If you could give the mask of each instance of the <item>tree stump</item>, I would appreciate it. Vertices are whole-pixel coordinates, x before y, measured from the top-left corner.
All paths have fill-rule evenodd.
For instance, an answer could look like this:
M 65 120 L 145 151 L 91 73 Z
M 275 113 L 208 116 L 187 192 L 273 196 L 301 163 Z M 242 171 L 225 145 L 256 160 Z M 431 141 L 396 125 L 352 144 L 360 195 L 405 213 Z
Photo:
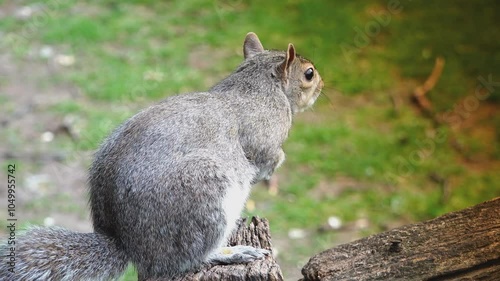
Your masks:
M 272 255 L 248 264 L 224 265 L 218 265 L 210 267 L 205 267 L 194 273 L 188 273 L 187 275 L 174 279 L 176 281 L 218 281 L 222 280 L 241 281 L 247 280 L 258 281 L 270 280 L 271 281 L 282 281 L 283 277 L 279 266 Z M 228 246 L 241 245 L 247 245 L 266 249 L 272 252 L 271 240 L 268 221 L 257 217 L 253 217 L 247 226 L 247 219 L 241 219 L 238 223 L 237 229 L 229 240 Z M 155 281 L 159 281 L 164 279 L 155 279 Z
M 371 236 L 327 250 L 311 258 L 307 265 L 302 269 L 303 281 L 322 280 L 440 280 L 500 280 L 500 197 L 473 207 L 456 212 L 446 214 L 438 218 L 426 222 L 403 226 L 389 231 Z

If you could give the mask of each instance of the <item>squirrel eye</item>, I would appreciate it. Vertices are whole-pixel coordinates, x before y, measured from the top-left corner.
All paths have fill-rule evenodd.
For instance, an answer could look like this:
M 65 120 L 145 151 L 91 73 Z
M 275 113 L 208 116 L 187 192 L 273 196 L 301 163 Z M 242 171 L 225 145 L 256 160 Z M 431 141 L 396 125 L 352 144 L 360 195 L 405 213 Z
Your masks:
M 311 81 L 314 76 L 314 69 L 311 67 L 309 68 L 304 72 L 305 78 L 309 81 Z

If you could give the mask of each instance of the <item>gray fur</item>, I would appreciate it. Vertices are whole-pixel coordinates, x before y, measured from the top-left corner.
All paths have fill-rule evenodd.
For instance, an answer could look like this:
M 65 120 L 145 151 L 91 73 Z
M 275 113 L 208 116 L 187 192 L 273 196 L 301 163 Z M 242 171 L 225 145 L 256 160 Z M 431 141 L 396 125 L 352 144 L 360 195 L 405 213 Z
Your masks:
M 56 281 L 90 280 L 103 281 L 117 278 L 129 263 L 125 252 L 117 248 L 112 238 L 96 233 L 77 233 L 57 227 L 48 228 L 32 227 L 15 240 L 16 253 L 15 268 L 15 274 L 10 273 L 6 257 L 1 257 L 0 270 L 0 280 L 11 281 L 24 280 L 29 281 L 33 280 Z M 6 253 L 7 248 L 5 244 L 0 249 L 0 253 Z
M 268 252 L 247 247 L 235 247 L 232 256 L 219 256 L 218 251 L 226 242 L 244 205 L 252 184 L 269 177 L 284 160 L 285 155 L 281 147 L 287 136 L 292 123 L 292 115 L 312 104 L 319 94 L 323 84 L 317 71 L 313 81 L 304 81 L 304 68 L 312 66 L 310 62 L 298 56 L 291 44 L 286 52 L 263 50 L 257 36 L 249 32 L 244 45 L 245 60 L 235 72 L 206 92 L 192 93 L 170 97 L 142 111 L 125 122 L 112 133 L 97 152 L 89 173 L 91 211 L 95 233 L 80 234 L 58 229 L 33 229 L 19 239 L 26 245 L 19 250 L 23 266 L 18 268 L 27 280 L 33 280 L 39 274 L 75 280 L 103 280 L 113 277 L 123 269 L 128 259 L 137 267 L 140 280 L 156 277 L 173 277 L 211 261 L 240 262 L 261 258 Z M 28 259 L 36 252 L 45 260 Z M 67 247 L 72 249 L 80 254 L 68 254 Z M 110 259 L 103 262 L 103 256 Z

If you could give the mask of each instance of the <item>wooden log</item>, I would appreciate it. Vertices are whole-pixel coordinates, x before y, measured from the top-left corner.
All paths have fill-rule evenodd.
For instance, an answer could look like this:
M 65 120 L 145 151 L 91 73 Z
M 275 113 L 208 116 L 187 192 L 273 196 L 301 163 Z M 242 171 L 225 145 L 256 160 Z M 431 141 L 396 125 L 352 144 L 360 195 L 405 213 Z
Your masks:
M 248 264 L 224 265 L 219 265 L 201 268 L 198 272 L 191 273 L 173 280 L 178 281 L 218 281 L 222 280 L 241 281 L 245 280 L 260 281 L 268 280 L 273 281 L 282 281 L 283 277 L 279 266 L 276 262 L 272 255 Z M 229 240 L 228 246 L 241 245 L 247 245 L 266 249 L 272 251 L 271 240 L 268 221 L 257 217 L 253 217 L 248 225 L 247 220 L 243 219 L 239 221 L 237 229 Z M 163 280 L 168 281 L 164 279 L 155 279 L 155 281 Z
M 327 250 L 311 258 L 302 271 L 304 281 L 321 280 L 487 280 L 500 280 L 500 197 L 469 208 L 456 212 L 450 213 L 429 221 L 405 226 L 371 236 Z

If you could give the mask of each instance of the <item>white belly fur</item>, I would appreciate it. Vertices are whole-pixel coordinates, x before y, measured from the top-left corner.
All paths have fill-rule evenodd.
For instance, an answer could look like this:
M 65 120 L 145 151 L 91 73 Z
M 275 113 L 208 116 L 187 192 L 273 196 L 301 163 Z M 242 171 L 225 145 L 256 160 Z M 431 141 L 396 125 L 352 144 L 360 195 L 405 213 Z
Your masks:
M 234 229 L 244 207 L 250 191 L 250 186 L 241 186 L 233 182 L 230 187 L 227 191 L 223 199 L 222 204 L 223 209 L 225 213 L 226 221 L 226 227 L 223 241 L 221 241 L 222 245 L 220 246 L 225 246 Z

